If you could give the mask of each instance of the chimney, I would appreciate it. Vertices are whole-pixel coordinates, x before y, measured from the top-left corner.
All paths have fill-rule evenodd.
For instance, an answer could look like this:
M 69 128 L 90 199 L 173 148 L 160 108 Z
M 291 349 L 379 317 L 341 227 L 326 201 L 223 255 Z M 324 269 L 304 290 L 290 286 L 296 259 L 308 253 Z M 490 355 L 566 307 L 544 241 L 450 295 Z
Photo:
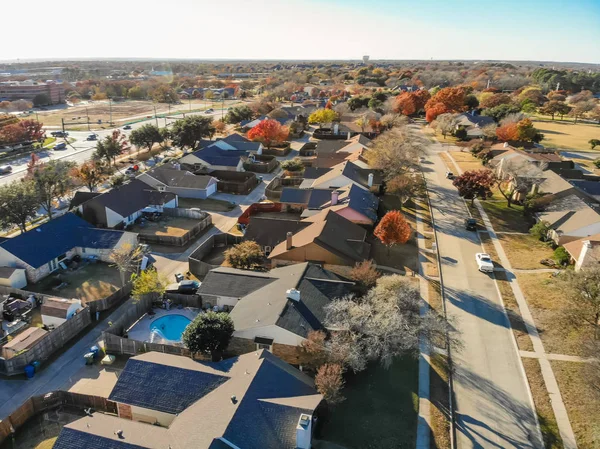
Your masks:
M 300 302 L 300 291 L 294 288 L 293 288 L 286 291 L 286 296 L 287 298 L 298 302 L 299 300 Z
M 350 130 L 347 134 L 347 140 L 350 140 L 351 138 L 351 134 Z
M 369 173 L 368 178 L 368 186 L 370 189 L 373 185 L 374 177 L 373 173 Z
M 180 163 L 174 163 L 173 165 L 174 169 L 179 170 L 181 170 L 181 166 Z
M 337 190 L 333 190 L 331 193 L 331 206 L 333 206 L 337 205 L 338 201 L 339 194 Z
M 507 148 L 509 146 L 508 142 L 504 142 L 503 147 L 503 148 Z
M 575 271 L 579 271 L 585 264 L 588 251 L 592 250 L 593 246 L 590 240 L 585 240 L 582 244 L 582 248 L 578 258 L 576 261 L 575 267 Z
M 257 152 L 258 155 L 262 155 L 263 151 L 263 147 L 262 144 L 260 144 Z
M 312 431 L 312 416 L 307 414 L 301 414 L 297 425 L 296 432 L 296 449 L 311 449 Z
M 335 123 L 333 126 L 333 134 L 336 134 L 337 135 L 339 131 L 339 124 Z
M 293 246 L 292 241 L 293 233 L 291 232 L 287 232 L 286 237 L 286 250 L 291 250 Z

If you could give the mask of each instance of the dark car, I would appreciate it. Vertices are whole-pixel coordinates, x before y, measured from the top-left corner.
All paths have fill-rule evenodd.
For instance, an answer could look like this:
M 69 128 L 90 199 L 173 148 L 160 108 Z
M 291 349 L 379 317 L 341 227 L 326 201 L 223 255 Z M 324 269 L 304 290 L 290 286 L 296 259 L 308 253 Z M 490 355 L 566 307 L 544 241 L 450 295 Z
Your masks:
M 446 178 L 451 180 L 455 178 L 455 176 L 453 172 L 449 171 L 447 171 L 446 174 Z
M 465 219 L 465 229 L 471 231 L 476 231 L 477 229 L 477 220 L 473 218 L 469 218 Z
M 179 281 L 178 292 L 183 293 L 195 293 L 198 289 L 200 287 L 200 283 L 198 281 L 192 280 L 184 280 L 180 282 Z
M 125 130 L 130 130 L 132 129 L 130 125 L 126 125 L 122 128 Z
M 97 140 L 97 135 L 95 134 L 91 134 L 85 139 L 88 141 L 93 141 Z

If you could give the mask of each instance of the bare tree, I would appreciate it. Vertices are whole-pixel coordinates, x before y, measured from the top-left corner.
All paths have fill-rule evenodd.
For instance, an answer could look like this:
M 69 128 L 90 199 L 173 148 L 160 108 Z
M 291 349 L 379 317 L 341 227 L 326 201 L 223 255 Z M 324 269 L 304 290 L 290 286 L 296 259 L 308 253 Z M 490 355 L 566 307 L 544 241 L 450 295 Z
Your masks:
M 349 113 L 350 109 L 347 103 L 340 103 L 336 105 L 335 105 L 333 109 L 338 115 L 340 121 L 341 119 L 342 121 L 343 116 Z
M 430 125 L 437 131 L 439 130 L 445 139 L 448 134 L 452 134 L 456 129 L 458 122 L 458 114 L 445 113 L 438 116 L 434 122 Z
M 134 246 L 130 244 L 125 244 L 120 247 L 113 250 L 110 255 L 110 259 L 114 267 L 118 268 L 121 278 L 121 282 L 122 286 L 125 286 L 125 277 L 126 273 L 135 271 L 137 268 L 144 254 L 142 246 Z
M 390 366 L 394 358 L 402 355 L 418 353 L 420 335 L 430 344 L 439 343 L 445 336 L 448 327 L 446 322 L 439 316 L 432 313 L 420 314 L 421 299 L 418 287 L 411 279 L 397 275 L 379 277 L 377 285 L 358 301 L 349 297 L 333 301 L 326 308 L 326 322 L 329 329 L 333 330 L 330 347 L 332 357 L 354 371 L 360 371 L 366 368 L 368 362 L 378 360 L 386 367 Z
M 497 171 L 498 189 L 507 201 L 508 206 L 511 207 L 515 194 L 519 193 L 525 195 L 531 192 L 537 186 L 543 183 L 545 179 L 543 171 L 544 166 L 538 166 L 526 161 L 515 161 L 504 159 L 500 162 Z
M 388 130 L 396 127 L 404 126 L 408 124 L 408 117 L 404 115 L 391 112 L 382 116 L 380 120 L 381 124 L 385 126 Z
M 369 165 L 373 168 L 383 170 L 386 179 L 390 179 L 405 174 L 418 168 L 418 158 L 425 153 L 426 142 L 422 134 L 407 126 L 399 126 L 383 133 L 375 139 L 372 148 L 370 148 L 366 155 Z
M 315 385 L 317 389 L 323 396 L 329 405 L 337 405 L 345 399 L 341 393 L 341 391 L 344 385 L 343 374 L 343 367 L 339 364 L 325 364 L 320 367 L 315 378 Z
M 481 128 L 483 135 L 488 139 L 495 139 L 496 137 L 496 132 L 497 126 L 494 122 L 490 124 L 486 125 Z
M 561 274 L 561 287 L 565 295 L 570 301 L 572 305 L 571 311 L 584 322 L 592 326 L 594 330 L 594 336 L 597 341 L 600 337 L 600 268 L 596 267 L 589 267 L 576 272 L 568 270 Z

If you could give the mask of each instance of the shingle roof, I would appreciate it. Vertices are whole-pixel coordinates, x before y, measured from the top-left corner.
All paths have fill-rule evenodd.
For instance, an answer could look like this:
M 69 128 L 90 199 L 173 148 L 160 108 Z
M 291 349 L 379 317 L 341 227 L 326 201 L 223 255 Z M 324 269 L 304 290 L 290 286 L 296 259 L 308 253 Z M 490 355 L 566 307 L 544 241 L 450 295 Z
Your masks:
M 135 179 L 128 183 L 113 189 L 94 198 L 89 202 L 96 202 L 101 205 L 110 209 L 123 217 L 126 217 L 145 208 L 150 205 L 162 205 L 172 200 L 177 196 L 172 193 L 164 192 L 160 192 L 147 184 L 137 179 Z
M 251 240 L 256 242 L 261 246 L 268 246 L 272 248 L 281 242 L 285 240 L 288 232 L 296 233 L 311 224 L 298 220 L 285 220 L 269 217 L 263 217 L 251 216 L 244 235 L 244 240 Z
M 150 176 L 170 187 L 177 187 L 203 190 L 207 188 L 213 177 L 205 175 L 195 175 L 189 171 L 172 168 L 162 166 L 154 169 L 146 173 L 146 175 Z
M 228 379 L 228 377 L 166 365 L 138 360 L 130 359 L 121 373 L 109 397 L 113 401 L 172 414 L 180 413 L 196 401 L 217 388 Z
M 140 448 L 163 449 L 170 447 L 174 449 L 220 449 L 224 446 L 217 440 L 224 438 L 238 447 L 246 449 L 296 449 L 296 426 L 302 413 L 312 415 L 323 397 L 315 392 L 313 380 L 267 351 L 258 351 L 216 363 L 200 363 L 185 357 L 153 352 L 134 357 L 130 360 L 164 365 L 166 369 L 173 368 L 217 374 L 229 379 L 194 403 L 175 417 L 169 428 L 161 427 L 99 413 L 95 413 L 65 425 L 54 446 L 59 449 L 79 449 L 83 447 L 94 449 L 135 449 Z M 139 380 L 151 389 L 155 382 L 151 378 L 145 377 Z M 121 439 L 114 433 L 118 428 L 124 432 Z M 236 402 L 231 401 L 232 396 L 236 396 Z
M 102 193 L 94 192 L 89 192 L 77 191 L 70 202 L 69 209 L 72 209 L 82 204 L 91 199 L 96 197 Z
M 377 213 L 379 202 L 378 198 L 370 192 L 363 189 L 355 185 L 351 185 L 348 191 L 339 196 L 339 202 L 344 203 L 347 201 L 348 206 L 352 209 L 364 215 L 373 221 L 377 221 Z
M 242 272 L 238 270 L 216 269 L 218 270 L 211 270 L 206 276 L 198 290 L 198 294 L 229 296 L 235 298 L 240 298 L 269 284 L 275 280 L 267 275 L 250 271 Z
M 294 187 L 285 187 L 282 191 L 280 202 L 282 203 L 303 204 L 312 209 L 321 207 L 322 205 L 331 200 L 331 195 L 332 189 L 302 189 Z
M 76 247 L 83 247 L 95 249 L 113 249 L 123 235 L 122 231 L 102 229 L 97 229 L 87 222 L 72 213 L 67 213 L 25 233 L 2 242 L 0 246 L 32 267 L 37 268 L 57 257 Z
M 50 316 L 60 318 L 66 319 L 68 310 L 75 301 L 62 298 L 46 298 L 40 309 L 42 315 Z
M 361 167 L 350 161 L 345 161 L 328 169 L 306 168 L 304 176 L 306 180 L 313 180 L 302 184 L 300 188 L 306 188 L 309 183 L 311 188 L 340 188 L 352 183 L 356 183 L 364 188 L 368 188 L 368 176 L 373 173 L 373 185 L 379 185 L 382 181 L 381 173 L 377 170 L 367 169 Z M 332 185 L 333 181 L 340 177 L 344 177 L 348 179 L 348 183 L 344 185 Z
M 193 155 L 199 159 L 202 160 L 211 165 L 218 166 L 223 166 L 234 167 L 238 165 L 241 157 L 249 155 L 249 152 L 245 150 L 224 150 L 212 145 L 194 152 Z

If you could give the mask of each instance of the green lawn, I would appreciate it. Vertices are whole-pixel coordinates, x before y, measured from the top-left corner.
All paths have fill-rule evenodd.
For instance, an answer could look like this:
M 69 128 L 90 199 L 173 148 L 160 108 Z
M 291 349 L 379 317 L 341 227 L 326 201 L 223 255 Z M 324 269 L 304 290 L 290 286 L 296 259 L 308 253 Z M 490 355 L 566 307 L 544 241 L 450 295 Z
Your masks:
M 521 232 L 526 233 L 530 227 L 530 223 L 524 215 L 522 206 L 516 205 L 514 204 L 509 208 L 506 201 L 493 201 L 495 202 L 482 201 L 483 208 L 489 217 L 496 232 Z
M 576 124 L 571 120 L 566 119 L 562 121 L 557 118 L 553 121 L 548 117 L 540 117 L 534 120 L 534 125 L 540 132 L 544 134 L 544 139 L 541 143 L 546 147 L 584 151 L 592 151 L 588 142 L 592 139 L 600 139 L 600 125 L 588 123 L 580 122 Z
M 328 419 L 326 418 L 318 438 L 327 441 L 339 444 L 349 449 L 414 449 L 416 434 L 418 407 L 418 359 L 409 357 L 405 357 L 396 360 L 388 370 L 379 365 L 372 365 L 366 370 L 355 375 L 350 372 L 346 377 L 346 385 L 343 391 L 346 399 L 332 411 Z
M 55 143 L 56 139 L 55 137 L 47 137 L 42 144 L 43 147 L 49 146 L 50 145 Z

